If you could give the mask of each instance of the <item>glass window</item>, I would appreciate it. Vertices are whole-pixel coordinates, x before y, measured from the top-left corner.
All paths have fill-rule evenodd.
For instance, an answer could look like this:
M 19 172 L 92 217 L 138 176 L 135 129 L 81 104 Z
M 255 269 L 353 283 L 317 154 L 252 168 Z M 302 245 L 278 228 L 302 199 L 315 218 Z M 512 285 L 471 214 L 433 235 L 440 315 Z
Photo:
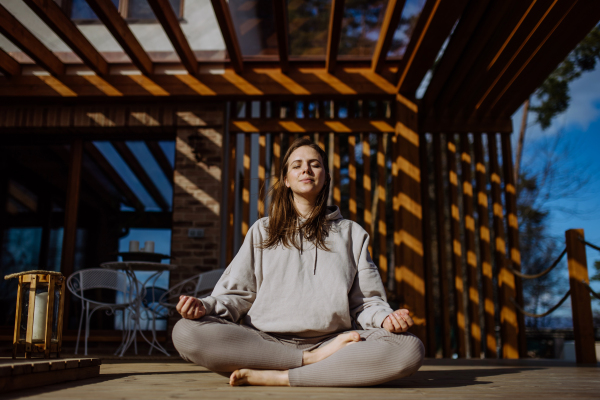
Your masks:
M 388 58 L 402 58 L 407 47 L 415 27 L 425 3 L 425 0 L 407 0 L 401 15 L 401 19 L 398 27 L 394 35 L 393 40 L 387 55 Z
M 331 3 L 331 0 L 288 0 L 289 42 L 290 40 L 290 56 L 305 57 L 324 57 L 326 52 Z
M 339 56 L 349 56 L 353 58 L 360 57 L 371 58 L 378 40 L 388 0 L 376 0 L 372 1 L 360 0 L 348 0 L 345 2 L 344 15 L 339 50 Z
M 278 56 L 278 46 L 276 29 L 275 25 L 273 4 L 272 0 L 229 0 L 229 6 L 241 49 L 242 55 L 246 56 L 269 55 Z
M 129 19 L 144 20 L 157 20 L 147 0 L 111 0 L 124 17 Z M 73 20 L 97 20 L 98 18 L 88 4 L 86 0 L 72 0 L 69 2 L 64 2 L 63 7 L 70 7 L 70 15 Z M 169 0 L 178 17 L 182 17 L 182 4 L 183 0 Z

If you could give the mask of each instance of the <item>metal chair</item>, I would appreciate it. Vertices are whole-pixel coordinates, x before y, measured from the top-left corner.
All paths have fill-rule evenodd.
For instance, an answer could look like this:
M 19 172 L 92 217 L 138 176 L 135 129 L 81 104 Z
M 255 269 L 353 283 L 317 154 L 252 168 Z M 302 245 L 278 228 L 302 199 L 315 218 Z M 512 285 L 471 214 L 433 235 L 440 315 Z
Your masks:
M 89 335 L 89 330 L 90 320 L 93 313 L 98 310 L 106 310 L 107 315 L 114 315 L 117 310 L 122 310 L 123 326 L 123 343 L 129 334 L 129 328 L 125 321 L 125 311 L 131 304 L 133 300 L 129 285 L 129 279 L 126 274 L 118 271 L 103 269 L 85 269 L 74 273 L 67 278 L 67 287 L 74 296 L 80 299 L 82 308 L 75 351 L 77 355 L 83 318 L 85 313 L 85 320 L 84 353 L 87 356 L 87 343 Z M 86 296 L 84 292 L 91 289 L 107 289 L 122 293 L 125 303 L 109 303 L 93 299 Z
M 160 305 L 169 309 L 169 314 L 171 315 L 176 306 L 180 295 L 192 296 L 198 298 L 202 298 L 207 296 L 211 293 L 224 271 L 224 268 L 201 273 L 193 277 L 183 281 L 171 288 L 159 298 L 159 303 Z

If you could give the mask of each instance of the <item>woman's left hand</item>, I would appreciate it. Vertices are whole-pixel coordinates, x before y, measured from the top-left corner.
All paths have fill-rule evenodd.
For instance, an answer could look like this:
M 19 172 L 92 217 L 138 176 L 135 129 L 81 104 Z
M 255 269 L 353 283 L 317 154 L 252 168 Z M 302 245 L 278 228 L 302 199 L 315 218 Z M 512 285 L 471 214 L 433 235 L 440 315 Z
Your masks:
M 414 325 L 413 321 L 409 314 L 409 310 L 405 309 L 399 309 L 388 315 L 385 319 L 382 325 L 383 328 L 392 333 L 400 333 L 408 331 L 408 329 Z

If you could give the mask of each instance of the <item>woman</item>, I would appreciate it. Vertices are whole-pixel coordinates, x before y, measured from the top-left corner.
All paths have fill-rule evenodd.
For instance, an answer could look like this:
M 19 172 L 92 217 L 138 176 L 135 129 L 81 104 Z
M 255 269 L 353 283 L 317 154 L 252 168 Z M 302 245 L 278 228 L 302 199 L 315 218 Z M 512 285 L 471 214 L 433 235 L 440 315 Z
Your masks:
M 182 296 L 176 310 L 184 317 L 175 325 L 172 336 L 173 343 L 183 358 L 230 378 L 230 385 L 335 386 L 370 386 L 407 376 L 417 371 L 423 360 L 424 349 L 420 340 L 406 331 L 414 324 L 407 309 L 393 311 L 386 302 L 384 289 L 377 269 L 368 252 L 369 234 L 357 224 L 342 218 L 338 208 L 326 206 L 331 179 L 325 154 L 322 149 L 307 139 L 299 139 L 292 144 L 283 159 L 280 178 L 273 189 L 269 217 L 258 220 L 249 230 L 240 250 L 217 284 L 211 296 L 201 299 Z

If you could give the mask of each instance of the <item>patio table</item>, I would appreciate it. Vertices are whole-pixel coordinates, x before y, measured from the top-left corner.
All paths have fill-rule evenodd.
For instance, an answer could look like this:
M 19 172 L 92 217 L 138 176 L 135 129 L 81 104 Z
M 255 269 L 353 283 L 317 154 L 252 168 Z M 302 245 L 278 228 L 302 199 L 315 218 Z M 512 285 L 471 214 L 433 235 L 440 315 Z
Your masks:
M 140 320 L 142 311 L 144 310 L 143 300 L 148 282 L 152 281 L 152 288 L 164 271 L 177 269 L 177 265 L 143 261 L 119 261 L 102 263 L 100 267 L 109 269 L 122 270 L 127 274 L 130 281 L 131 287 L 135 289 L 135 297 L 129 298 L 132 305 L 132 313 L 133 329 L 130 329 L 127 338 L 116 351 L 115 354 L 120 352 L 119 356 L 122 356 L 132 343 L 134 344 L 135 354 L 137 354 L 137 348 L 136 335 L 138 331 L 142 337 L 150 346 L 150 353 L 153 348 L 168 356 L 170 355 L 158 341 L 156 337 L 155 323 L 152 324 L 152 341 L 146 337 L 141 329 Z M 142 282 L 135 276 L 135 271 L 155 271 L 147 279 Z M 132 296 L 131 289 L 130 296 Z

